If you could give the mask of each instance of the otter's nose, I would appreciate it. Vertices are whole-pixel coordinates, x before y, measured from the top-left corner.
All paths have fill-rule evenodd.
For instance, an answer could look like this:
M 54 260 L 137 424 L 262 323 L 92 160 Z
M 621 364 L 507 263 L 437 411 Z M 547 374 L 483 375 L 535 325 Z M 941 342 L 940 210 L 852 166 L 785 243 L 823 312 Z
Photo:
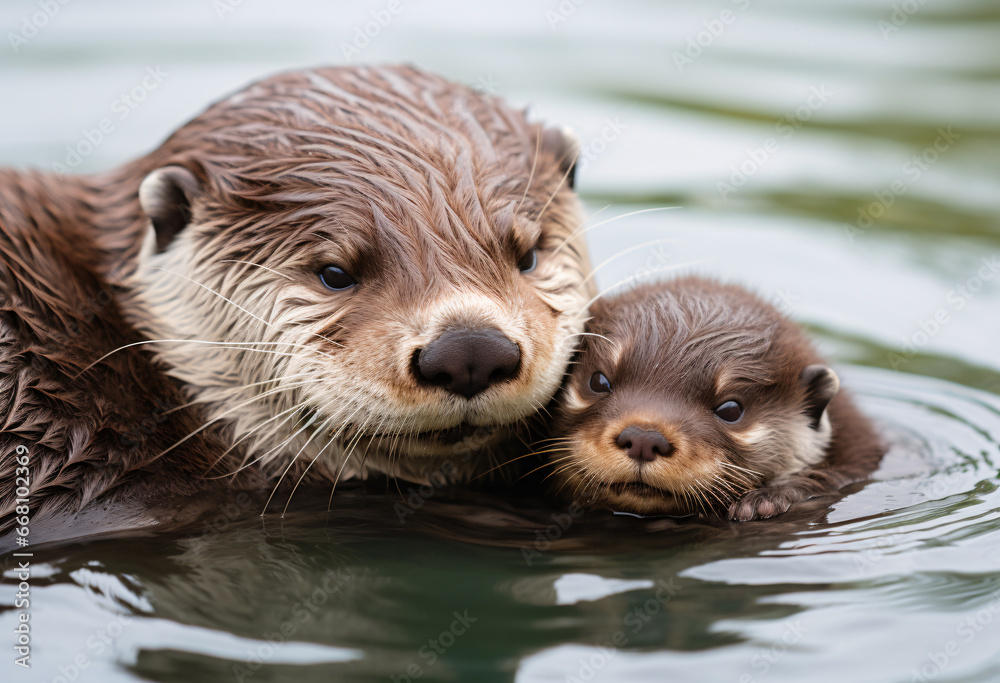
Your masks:
M 654 430 L 646 430 L 634 425 L 624 429 L 617 438 L 617 445 L 625 450 L 629 457 L 639 462 L 652 461 L 658 456 L 670 456 L 673 450 L 672 444 L 660 433 Z
M 481 392 L 491 385 L 511 378 L 516 374 L 520 361 L 520 351 L 517 345 L 496 328 L 448 330 L 417 353 L 415 371 L 420 379 L 430 384 L 442 387 L 453 393 L 469 398 Z

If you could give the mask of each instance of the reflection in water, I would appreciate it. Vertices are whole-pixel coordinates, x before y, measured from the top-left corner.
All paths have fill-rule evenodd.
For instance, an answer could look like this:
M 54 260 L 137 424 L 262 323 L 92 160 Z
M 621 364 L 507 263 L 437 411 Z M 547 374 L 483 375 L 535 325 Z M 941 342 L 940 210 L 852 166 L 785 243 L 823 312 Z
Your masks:
M 865 661 L 878 681 L 922 664 L 926 653 L 957 638 L 967 654 L 962 667 L 992 665 L 995 638 L 960 639 L 1000 619 L 996 434 L 1000 433 L 1000 399 L 943 382 L 855 368 L 842 375 L 893 442 L 893 449 L 871 483 L 853 487 L 846 496 L 812 501 L 775 520 L 737 525 L 717 520 L 683 521 L 572 513 L 529 500 L 515 501 L 485 493 L 439 491 L 410 516 L 392 510 L 400 495 L 347 490 L 328 514 L 325 496 L 303 497 L 290 515 L 250 516 L 219 532 L 94 542 L 44 552 L 51 576 L 38 589 L 42 604 L 78 585 L 89 594 L 92 627 L 81 627 L 84 634 L 126 618 L 112 652 L 94 663 L 113 672 L 118 664 L 147 680 L 173 680 L 183 671 L 207 681 L 252 674 L 256 680 L 382 679 L 412 671 L 438 678 L 489 680 L 563 680 L 566 674 L 598 667 L 616 675 L 643 676 L 667 669 L 694 680 L 704 667 L 733 678 L 761 674 L 765 665 L 778 680 L 795 680 L 820 657 L 846 678 L 855 661 Z M 906 646 L 886 651 L 881 629 L 919 623 Z M 56 645 L 39 625 L 39 647 Z M 840 660 L 841 650 L 858 653 Z
M 1000 679 L 1000 541 L 997 438 L 1000 433 L 1000 282 L 978 275 L 984 259 L 1000 256 L 999 7 L 991 0 L 927 3 L 858 0 L 808 4 L 782 0 L 655 3 L 535 3 L 524 0 L 467 7 L 443 0 L 427 0 L 401 12 L 363 52 L 358 61 L 411 61 L 536 107 L 540 117 L 574 127 L 588 152 L 578 178 L 595 224 L 628 211 L 678 206 L 608 222 L 588 233 L 596 263 L 628 249 L 598 274 L 603 288 L 677 265 L 750 285 L 811 326 L 831 358 L 884 370 L 855 368 L 842 376 L 894 445 L 872 482 L 804 505 L 773 521 L 748 524 L 570 514 L 538 501 L 473 492 L 438 492 L 400 522 L 396 492 L 343 491 L 328 514 L 325 495 L 298 498 L 290 516 L 254 516 L 167 536 L 108 538 L 37 552 L 32 581 L 33 669 L 10 680 L 95 681 L 564 680 L 788 681 L 991 681 Z M 270 3 L 232 2 L 220 19 L 211 3 L 194 0 L 149 8 L 118 0 L 68 4 L 29 44 L 3 58 L 4 87 L 13 94 L 0 135 L 2 163 L 47 168 L 66 154 L 151 64 L 170 74 L 76 169 L 105 169 L 143 152 L 209 101 L 265 73 L 286 67 L 343 61 L 341 46 L 386 3 Z M 674 58 L 727 9 L 734 18 L 681 69 Z M 8 562 L 0 589 L 0 631 L 13 627 L 14 578 Z M 13 31 L 36 6 L 22 3 L 3 23 Z

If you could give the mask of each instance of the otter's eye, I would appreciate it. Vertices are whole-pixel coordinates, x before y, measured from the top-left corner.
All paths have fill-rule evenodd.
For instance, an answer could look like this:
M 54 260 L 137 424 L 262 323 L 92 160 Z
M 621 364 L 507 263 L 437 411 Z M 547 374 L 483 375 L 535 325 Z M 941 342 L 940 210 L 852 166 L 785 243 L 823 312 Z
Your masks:
M 519 269 L 522 273 L 529 273 L 533 271 L 537 265 L 537 249 L 533 248 L 523 256 L 522 256 L 517 265 Z
M 346 271 L 336 266 L 329 265 L 320 270 L 320 280 L 327 288 L 338 291 L 348 289 L 358 284 Z
M 596 393 L 608 393 L 612 390 L 611 383 L 605 375 L 598 371 L 593 374 L 590 380 L 589 385 L 590 389 Z
M 715 414 L 725 422 L 734 423 L 740 419 L 743 413 L 743 407 L 735 401 L 730 400 L 722 404 L 715 409 Z

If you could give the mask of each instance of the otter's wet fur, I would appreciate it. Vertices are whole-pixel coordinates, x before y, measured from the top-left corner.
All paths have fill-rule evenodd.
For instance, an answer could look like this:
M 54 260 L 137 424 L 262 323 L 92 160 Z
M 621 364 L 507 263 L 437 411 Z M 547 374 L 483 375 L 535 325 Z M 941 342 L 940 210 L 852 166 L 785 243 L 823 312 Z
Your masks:
M 213 105 L 148 155 L 108 172 L 78 176 L 0 170 L 0 455 L 0 528 L 10 528 L 14 507 L 16 447 L 30 450 L 32 511 L 74 511 L 99 498 L 183 495 L 224 482 L 250 488 L 305 481 L 333 481 L 377 473 L 425 482 L 447 462 L 451 479 L 462 480 L 490 465 L 490 451 L 511 441 L 516 428 L 555 394 L 584 322 L 584 304 L 592 295 L 579 203 L 571 187 L 577 147 L 564 132 L 542 127 L 497 99 L 410 67 L 343 67 L 293 72 L 267 78 Z M 473 397 L 458 396 L 416 376 L 413 365 L 422 347 L 450 328 L 489 326 L 518 346 L 517 370 Z M 346 293 L 324 289 L 317 273 L 330 263 L 348 269 L 359 285 Z
M 596 303 L 571 374 L 559 401 L 550 458 L 557 490 L 584 505 L 643 514 L 718 514 L 740 521 L 768 518 L 785 512 L 794 502 L 840 489 L 867 476 L 876 468 L 885 450 L 871 423 L 862 415 L 798 325 L 761 298 L 739 286 L 698 277 L 685 277 L 661 283 L 649 284 Z

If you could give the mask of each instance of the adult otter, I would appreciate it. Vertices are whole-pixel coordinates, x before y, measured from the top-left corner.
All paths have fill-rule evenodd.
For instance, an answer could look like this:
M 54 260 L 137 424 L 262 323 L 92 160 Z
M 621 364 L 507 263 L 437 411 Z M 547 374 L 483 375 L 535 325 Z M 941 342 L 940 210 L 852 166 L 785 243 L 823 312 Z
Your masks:
M 646 285 L 594 305 L 577 361 L 562 395 L 554 431 L 558 437 L 551 460 L 560 488 L 582 504 L 644 514 L 682 514 L 718 511 L 737 521 L 767 518 L 784 512 L 795 502 L 859 481 L 873 471 L 885 451 L 870 423 L 839 388 L 838 376 L 822 361 L 799 327 L 769 304 L 740 287 L 687 276 L 666 283 Z
M 14 450 L 21 444 L 32 451 L 32 505 L 65 511 L 106 494 L 189 492 L 205 485 L 202 474 L 242 471 L 246 487 L 311 477 L 346 479 L 376 472 L 422 482 L 443 468 L 449 479 L 467 479 L 488 457 L 455 458 L 505 443 L 515 425 L 544 405 L 557 390 L 583 323 L 582 308 L 591 295 L 578 201 L 571 189 L 576 148 L 568 136 L 532 123 L 497 99 L 409 67 L 344 68 L 298 71 L 266 79 L 209 107 L 148 155 L 109 172 L 88 176 L 58 176 L 7 170 L 0 177 L 0 363 L 3 367 L 0 517 L 7 528 L 14 508 Z

